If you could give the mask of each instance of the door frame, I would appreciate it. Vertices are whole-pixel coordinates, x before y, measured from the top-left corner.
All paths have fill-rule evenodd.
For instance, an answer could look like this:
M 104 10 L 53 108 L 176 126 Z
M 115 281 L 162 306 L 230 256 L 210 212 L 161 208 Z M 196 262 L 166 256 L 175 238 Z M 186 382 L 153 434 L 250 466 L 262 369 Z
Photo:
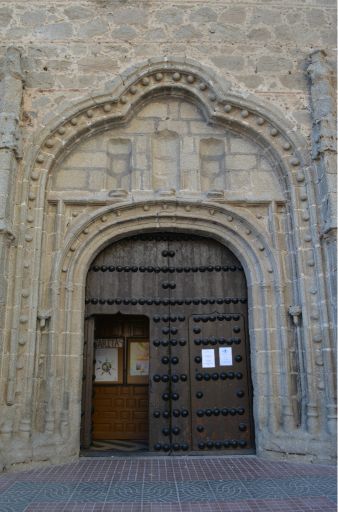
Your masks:
M 93 403 L 94 355 L 94 341 L 95 319 L 94 315 L 85 318 L 84 335 L 83 368 L 82 394 L 81 403 L 81 427 L 80 444 L 81 448 L 87 449 L 91 445 L 92 439 L 92 411 Z

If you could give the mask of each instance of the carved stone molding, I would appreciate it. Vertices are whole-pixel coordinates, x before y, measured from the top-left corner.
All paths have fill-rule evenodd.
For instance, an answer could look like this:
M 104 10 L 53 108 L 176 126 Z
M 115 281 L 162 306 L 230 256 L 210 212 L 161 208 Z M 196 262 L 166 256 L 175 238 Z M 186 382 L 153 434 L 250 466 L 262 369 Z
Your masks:
M 311 113 L 313 121 L 313 138 L 312 155 L 313 159 L 317 159 L 320 154 L 328 150 L 335 152 L 337 147 L 335 115 L 336 110 L 335 93 L 333 84 L 334 74 L 333 70 L 328 63 L 326 58 L 327 56 L 325 50 L 317 49 L 311 53 L 307 70 L 308 75 L 310 79 L 310 88 L 312 108 Z
M 294 325 L 297 326 L 299 325 L 300 320 L 302 313 L 302 309 L 300 305 L 292 305 L 294 306 L 289 306 L 288 311 L 289 314 L 292 318 Z
M 4 65 L 0 78 L 0 88 L 2 99 L 0 113 L 0 149 L 8 149 L 12 150 L 17 158 L 21 158 L 21 139 L 19 129 L 19 124 L 23 87 L 23 74 L 21 68 L 21 56 L 20 52 L 17 48 L 11 47 L 6 50 Z
M 38 314 L 38 318 L 40 322 L 40 327 L 41 329 L 45 328 L 46 324 L 47 321 L 50 320 L 50 319 L 52 315 L 52 311 L 50 310 L 40 310 Z

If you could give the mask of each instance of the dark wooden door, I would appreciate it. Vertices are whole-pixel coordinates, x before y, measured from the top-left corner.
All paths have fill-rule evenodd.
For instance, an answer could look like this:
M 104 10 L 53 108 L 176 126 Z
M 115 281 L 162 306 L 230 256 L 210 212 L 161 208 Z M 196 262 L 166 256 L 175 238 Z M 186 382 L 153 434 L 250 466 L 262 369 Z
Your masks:
M 97 314 L 129 314 L 146 315 L 149 319 L 150 358 L 149 379 L 149 449 L 162 453 L 212 450 L 244 453 L 253 450 L 254 442 L 247 316 L 247 290 L 244 272 L 237 258 L 224 246 L 212 239 L 176 233 L 157 233 L 142 235 L 122 240 L 105 249 L 95 260 L 88 275 L 86 307 L 88 317 Z

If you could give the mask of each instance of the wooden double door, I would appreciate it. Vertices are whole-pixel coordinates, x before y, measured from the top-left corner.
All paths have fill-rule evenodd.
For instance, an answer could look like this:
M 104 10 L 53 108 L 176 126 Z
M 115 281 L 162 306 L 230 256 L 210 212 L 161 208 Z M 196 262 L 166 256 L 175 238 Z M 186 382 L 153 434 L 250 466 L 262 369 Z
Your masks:
M 140 377 L 130 347 L 125 348 L 122 370 L 124 374 L 123 386 L 143 387 L 149 421 L 145 435 L 149 441 L 149 450 L 161 453 L 211 452 L 246 453 L 254 451 L 254 438 L 247 316 L 247 290 L 245 276 L 241 264 L 231 251 L 213 239 L 178 233 L 149 233 L 122 239 L 103 250 L 95 259 L 88 274 L 86 295 L 87 341 L 85 348 L 85 356 L 82 440 L 85 446 L 90 440 L 91 430 L 105 413 L 104 407 L 112 407 L 112 402 L 104 401 L 97 411 L 92 391 L 100 385 L 92 380 L 94 351 L 93 346 L 98 340 L 113 339 L 114 325 L 124 325 L 125 333 L 130 329 L 128 336 L 121 335 L 127 345 L 133 341 L 148 342 L 149 363 L 144 362 L 142 383 L 128 382 L 131 377 Z M 144 326 L 137 337 L 132 332 L 132 323 Z M 115 439 L 124 434 L 112 431 L 110 435 Z M 120 383 L 105 384 L 109 387 L 117 389 Z M 107 331 L 102 326 L 104 322 L 109 326 Z M 116 416 L 114 409 L 110 414 Z

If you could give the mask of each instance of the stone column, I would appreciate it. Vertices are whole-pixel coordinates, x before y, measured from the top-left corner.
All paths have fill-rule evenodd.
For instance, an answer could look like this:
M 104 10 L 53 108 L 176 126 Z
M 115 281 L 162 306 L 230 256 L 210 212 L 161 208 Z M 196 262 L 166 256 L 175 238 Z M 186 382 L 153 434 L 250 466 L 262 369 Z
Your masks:
M 19 123 L 23 91 L 23 77 L 21 69 L 21 56 L 19 50 L 13 47 L 9 47 L 6 51 L 3 68 L 0 73 L 0 325 L 4 326 L 4 316 L 7 294 L 8 268 L 8 254 L 10 246 L 15 238 L 13 231 L 13 217 L 14 213 L 13 202 L 15 190 L 15 184 L 18 165 L 18 161 L 21 157 Z M 4 339 L 3 338 L 0 331 L 0 339 Z
M 310 88 L 312 124 L 312 158 L 315 164 L 316 173 L 315 180 L 318 193 L 317 199 L 320 209 L 320 226 L 319 231 L 320 241 L 324 262 L 323 272 L 326 285 L 323 295 L 326 299 L 327 309 L 327 317 L 322 327 L 332 334 L 328 337 L 318 334 L 315 338 L 317 359 L 316 364 L 324 365 L 325 384 L 323 383 L 327 399 L 327 419 L 328 431 L 334 434 L 336 430 L 336 408 L 335 404 L 336 396 L 335 386 L 336 362 L 335 351 L 337 307 L 336 298 L 336 256 L 337 222 L 336 165 L 336 151 L 337 147 L 336 132 L 336 114 L 335 91 L 333 82 L 334 72 L 327 60 L 327 56 L 324 50 L 314 50 L 310 56 L 310 60 L 307 70 L 310 81 Z

